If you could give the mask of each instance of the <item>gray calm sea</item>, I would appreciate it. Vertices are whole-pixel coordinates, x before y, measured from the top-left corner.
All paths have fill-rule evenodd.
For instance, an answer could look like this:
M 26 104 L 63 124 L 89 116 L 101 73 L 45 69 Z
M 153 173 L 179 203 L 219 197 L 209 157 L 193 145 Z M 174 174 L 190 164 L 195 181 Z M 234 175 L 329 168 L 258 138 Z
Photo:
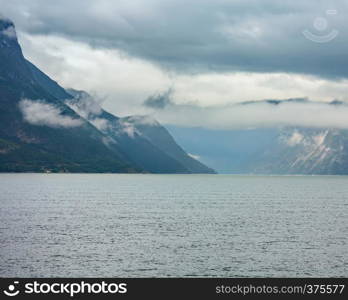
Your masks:
M 335 276 L 348 276 L 348 177 L 287 176 L 279 177 L 215 175 L 130 175 L 0 174 L 0 276 L 39 277 L 170 277 L 200 276 L 213 277 L 287 277 L 308 276 L 312 277 Z

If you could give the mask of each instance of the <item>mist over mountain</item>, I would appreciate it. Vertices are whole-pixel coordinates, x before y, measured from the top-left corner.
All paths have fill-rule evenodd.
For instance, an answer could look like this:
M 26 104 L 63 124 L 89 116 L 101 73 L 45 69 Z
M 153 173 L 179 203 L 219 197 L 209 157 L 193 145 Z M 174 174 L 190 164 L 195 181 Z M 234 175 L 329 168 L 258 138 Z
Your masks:
M 317 102 L 306 98 L 270 99 L 262 101 L 243 101 L 220 107 L 200 107 L 187 104 L 178 104 L 172 100 L 173 90 L 146 98 L 143 105 L 153 110 L 154 116 L 163 117 L 168 125 L 166 129 L 153 117 L 142 115 L 119 117 L 104 110 L 98 98 L 83 91 L 63 88 L 24 57 L 18 41 L 14 25 L 10 20 L 0 19 L 0 172 L 91 172 L 192 173 L 215 173 L 206 164 L 223 173 L 292 174 L 348 174 L 348 127 L 347 119 L 348 105 L 345 101 Z M 176 143 L 176 139 L 183 148 Z
M 0 18 L 0 172 L 109 172 L 176 173 L 214 173 L 214 171 L 192 158 L 176 144 L 174 140 L 162 126 L 154 120 L 149 123 L 143 122 L 142 118 L 132 117 L 121 119 L 103 110 L 95 99 L 86 93 L 72 90 L 65 90 L 35 66 L 24 58 L 21 48 L 18 42 L 14 24 L 9 20 Z M 162 141 L 157 140 L 157 131 L 162 137 Z
M 200 128 L 186 128 L 175 126 L 168 126 L 169 131 L 186 150 L 198 156 L 202 162 L 210 165 L 220 173 L 247 174 L 293 174 L 348 175 L 348 130 L 344 129 L 322 128 L 289 127 L 257 128 L 233 130 L 215 130 Z
M 175 99 L 175 92 L 170 89 L 162 93 L 152 95 L 145 100 L 142 105 L 147 108 L 152 110 L 154 116 L 167 124 L 175 125 L 185 127 L 200 127 L 209 129 L 228 130 L 259 128 L 293 127 L 316 128 L 329 128 L 348 129 L 348 101 L 333 99 L 329 101 L 317 101 L 305 97 L 276 99 L 268 98 L 261 100 L 235 101 L 213 105 L 201 105 L 194 102 L 189 102 L 184 99 L 182 100 Z
M 66 101 L 70 108 L 86 119 L 108 137 L 112 142 L 116 142 L 118 146 L 126 154 L 129 159 L 150 172 L 157 173 L 161 173 L 161 170 L 166 169 L 170 173 L 214 173 L 214 171 L 188 155 L 175 141 L 166 129 L 158 122 L 149 116 L 131 116 L 120 118 L 113 115 L 102 109 L 92 96 L 85 92 L 69 89 L 68 92 L 75 97 Z

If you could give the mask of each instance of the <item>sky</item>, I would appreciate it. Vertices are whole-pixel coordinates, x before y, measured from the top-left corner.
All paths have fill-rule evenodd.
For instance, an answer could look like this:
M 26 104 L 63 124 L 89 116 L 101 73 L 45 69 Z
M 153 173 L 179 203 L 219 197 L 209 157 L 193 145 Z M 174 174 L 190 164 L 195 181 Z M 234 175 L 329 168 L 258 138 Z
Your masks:
M 189 127 L 193 126 L 222 129 L 261 127 L 281 125 L 325 126 L 348 128 L 347 108 L 324 104 L 334 100 L 348 101 L 348 0 L 325 1 L 321 0 L 292 1 L 288 0 L 170 0 L 64 0 L 58 1 L 36 0 L 0 0 L 0 14 L 15 21 L 19 41 L 27 58 L 64 87 L 84 90 L 95 96 L 105 109 L 119 116 L 138 114 L 150 114 L 163 123 Z M 261 102 L 266 99 L 285 99 L 304 98 L 310 101 L 288 103 L 277 106 Z M 261 101 L 254 105 L 242 106 L 238 104 L 247 101 Z

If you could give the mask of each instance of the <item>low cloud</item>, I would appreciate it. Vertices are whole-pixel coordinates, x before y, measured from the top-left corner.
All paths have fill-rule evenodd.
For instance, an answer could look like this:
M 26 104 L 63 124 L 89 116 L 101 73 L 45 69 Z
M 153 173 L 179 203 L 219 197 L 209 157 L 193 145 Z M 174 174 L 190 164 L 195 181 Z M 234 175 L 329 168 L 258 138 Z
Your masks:
M 160 125 L 157 121 L 157 120 L 152 117 L 148 115 L 138 115 L 134 116 L 130 116 L 123 119 L 123 120 L 127 120 L 127 122 L 129 122 L 135 125 L 136 126 L 144 126 L 142 125 L 149 126 L 160 126 Z
M 190 153 L 187 154 L 192 158 L 196 160 L 199 160 L 200 158 L 200 156 L 199 155 L 195 155 Z
M 99 130 L 103 132 L 106 131 L 110 128 L 110 122 L 107 120 L 103 118 L 93 118 L 95 119 L 91 119 L 88 121 Z
M 12 22 L 12 21 L 5 17 L 0 14 L 0 22 L 5 22 L 2 24 L 0 24 L 0 39 L 2 35 L 10 39 L 17 39 L 17 36 L 15 28 Z
M 299 132 L 296 129 L 292 134 L 286 141 L 287 144 L 292 147 L 297 145 L 301 143 L 305 137 Z
M 270 128 L 282 126 L 295 126 L 313 128 L 331 128 L 348 129 L 348 105 L 344 104 L 335 105 L 330 103 L 325 103 L 306 101 L 281 101 L 275 104 L 274 101 L 264 102 L 245 103 L 229 105 L 225 105 L 218 107 L 199 107 L 191 105 L 172 105 L 166 109 L 158 110 L 152 113 L 161 123 L 189 127 L 200 127 L 214 129 L 240 129 L 263 128 Z M 295 137 L 293 143 L 299 138 Z
M 66 90 L 75 98 L 64 101 L 66 104 L 79 115 L 90 122 L 94 126 L 99 130 L 103 132 L 111 128 L 111 124 L 107 119 L 100 117 L 103 111 L 101 104 L 104 100 L 96 96 L 93 96 L 83 91 L 78 91 L 71 89 Z
M 171 97 L 173 93 L 173 89 L 169 89 L 163 93 L 159 93 L 155 95 L 153 95 L 149 97 L 144 101 L 144 105 L 151 108 L 159 109 L 163 109 L 169 105 L 171 104 Z
M 126 121 L 128 120 L 120 120 L 119 124 L 120 126 L 118 129 L 119 133 L 128 135 L 130 138 L 134 138 L 136 135 L 140 135 L 139 131 L 136 128 L 133 123 Z
M 28 99 L 24 99 L 19 102 L 19 107 L 23 115 L 24 120 L 32 125 L 45 126 L 56 128 L 69 128 L 74 127 L 81 126 L 83 122 L 79 119 L 75 119 L 69 116 L 63 115 L 61 110 L 57 107 L 53 105 L 46 103 L 42 101 L 33 101 Z
M 17 39 L 16 31 L 14 27 L 15 26 L 9 26 L 9 27 L 1 31 L 0 34 L 2 34 L 11 39 Z
M 67 90 L 74 98 L 66 101 L 66 104 L 82 117 L 88 119 L 92 116 L 94 116 L 92 117 L 98 116 L 102 113 L 102 109 L 101 104 L 103 100 L 95 96 L 92 96 L 86 92 L 82 91 L 77 91 L 70 89 Z

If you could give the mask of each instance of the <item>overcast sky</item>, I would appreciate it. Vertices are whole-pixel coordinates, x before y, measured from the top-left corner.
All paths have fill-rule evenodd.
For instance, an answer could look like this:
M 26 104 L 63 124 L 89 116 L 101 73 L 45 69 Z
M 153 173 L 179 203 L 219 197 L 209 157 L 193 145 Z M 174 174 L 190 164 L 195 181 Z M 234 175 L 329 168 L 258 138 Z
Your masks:
M 204 126 L 204 119 L 211 120 L 209 127 L 237 127 L 239 111 L 232 108 L 233 103 L 251 100 L 300 98 L 306 98 L 316 101 L 348 100 L 348 0 L 325 1 L 321 0 L 292 1 L 288 0 L 131 0 L 62 0 L 58 1 L 36 0 L 0 0 L 0 13 L 14 21 L 25 56 L 63 86 L 86 90 L 94 93 L 105 100 L 103 106 L 117 115 L 152 113 L 164 123 Z M 272 118 L 275 124 L 286 115 L 290 123 L 297 118 L 297 110 L 307 110 L 309 119 L 318 125 L 322 119 L 325 126 L 334 126 L 335 111 L 320 105 L 320 118 L 313 107 L 296 105 Z M 144 100 L 169 95 L 171 105 L 157 110 L 145 105 Z M 255 114 L 254 107 L 249 120 L 257 118 L 257 122 L 250 122 L 244 126 L 255 126 L 269 120 L 274 115 L 266 112 L 263 107 L 262 113 Z

